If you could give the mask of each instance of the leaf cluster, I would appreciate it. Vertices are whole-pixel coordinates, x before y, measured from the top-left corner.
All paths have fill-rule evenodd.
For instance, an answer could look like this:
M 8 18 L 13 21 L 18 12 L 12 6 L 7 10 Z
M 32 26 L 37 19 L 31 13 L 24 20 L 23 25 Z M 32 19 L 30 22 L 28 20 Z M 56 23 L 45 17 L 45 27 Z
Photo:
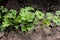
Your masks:
M 44 14 L 42 11 L 36 10 L 36 12 L 34 8 L 29 6 L 30 7 L 27 7 L 21 8 L 19 12 L 15 11 L 17 10 L 12 9 L 8 10 L 7 8 L 4 8 L 4 6 L 0 6 L 0 12 L 1 10 L 0 15 L 0 31 L 2 31 L 6 30 L 6 27 L 10 27 L 11 25 L 15 27 L 16 31 L 20 26 L 22 32 L 23 31 L 29 31 L 35 28 L 34 27 L 36 24 L 37 26 L 39 21 L 42 22 L 43 27 L 44 25 L 49 26 L 51 23 L 52 20 L 55 24 L 56 22 L 56 25 L 60 25 L 60 17 L 59 19 L 60 15 L 60 12 L 58 11 L 57 10 L 56 15 L 50 14 L 52 13 L 48 13 Z M 3 16 L 1 15 L 4 14 Z M 2 13 L 1 14 L 1 12 L 2 12 Z M 58 14 L 57 15 L 57 13 L 58 13 Z

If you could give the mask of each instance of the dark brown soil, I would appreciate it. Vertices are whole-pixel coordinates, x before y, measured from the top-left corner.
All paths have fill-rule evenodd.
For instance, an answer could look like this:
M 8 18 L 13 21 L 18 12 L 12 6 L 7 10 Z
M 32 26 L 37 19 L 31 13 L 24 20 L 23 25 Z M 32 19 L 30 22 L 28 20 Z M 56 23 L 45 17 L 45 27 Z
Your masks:
M 8 28 L 8 31 L 2 32 L 0 32 L 0 40 L 60 40 L 60 26 L 56 26 L 56 25 L 52 23 L 51 26 L 47 27 L 43 27 L 43 29 L 42 29 L 39 21 L 39 25 L 35 26 L 34 30 L 27 32 L 22 32 L 19 30 L 15 31 L 17 30 L 9 30 Z M 60 2 L 57 0 L 6 0 L 8 1 L 0 2 L 0 5 L 4 5 L 6 8 L 11 9 L 12 8 L 17 10 L 18 12 L 20 8 L 23 7 L 28 6 L 32 6 L 36 9 L 38 9 L 44 12 L 44 13 L 49 12 L 55 12 L 56 10 L 60 10 Z
M 24 33 L 18 30 L 16 31 L 10 31 L 9 34 L 5 32 L 4 34 L 4 32 L 0 32 L 0 40 L 60 40 L 60 27 L 55 27 L 57 28 L 52 29 L 49 27 L 44 27 L 43 31 L 41 28 L 41 26 L 36 26 L 33 31 L 31 31 Z

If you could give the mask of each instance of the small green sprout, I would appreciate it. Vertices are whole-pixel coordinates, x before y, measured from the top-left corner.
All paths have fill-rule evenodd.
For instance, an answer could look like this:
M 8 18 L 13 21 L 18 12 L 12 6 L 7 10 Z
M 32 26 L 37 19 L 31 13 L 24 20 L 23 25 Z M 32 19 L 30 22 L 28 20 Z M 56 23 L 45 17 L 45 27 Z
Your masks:
M 10 23 L 8 19 L 4 19 L 4 21 L 2 23 L 2 27 L 7 27 L 11 24 Z
M 31 10 L 35 10 L 34 9 L 33 7 L 25 7 L 25 11 L 27 12 Z
M 4 12 L 8 12 L 8 10 L 9 9 L 5 8 L 1 11 L 4 13 Z
M 51 20 L 53 16 L 51 13 L 46 13 L 46 18 L 50 20 Z
M 44 14 L 44 13 L 38 10 L 35 12 L 35 16 L 36 15 L 38 19 L 43 19 L 45 15 Z
M 17 16 L 14 21 L 14 23 L 21 23 L 22 22 L 21 17 L 22 16 Z
M 23 7 L 20 11 L 20 15 L 22 20 L 26 20 L 31 22 L 34 17 L 34 13 L 33 13 L 28 10 L 33 10 L 33 8 L 31 7 L 25 7 L 25 10 Z M 28 8 L 30 9 L 27 9 Z
M 29 31 L 34 29 L 34 24 L 28 24 L 27 27 L 28 25 L 27 30 Z
M 59 16 L 60 16 L 60 11 L 56 11 L 56 15 Z
M 0 10 L 3 10 L 4 8 L 4 6 L 0 6 Z
M 8 13 L 3 17 L 6 18 L 15 18 L 16 16 L 17 11 L 12 9 L 10 9 Z
M 27 29 L 26 27 L 22 27 L 21 29 L 24 33 L 25 30 L 26 33 Z
M 20 27 L 17 25 L 13 27 L 17 28 L 16 29 L 16 30 Z
M 54 22 L 58 25 L 60 25 L 60 20 L 59 16 L 54 16 L 52 20 Z
M 36 17 L 34 21 L 34 24 L 37 25 L 38 25 L 39 19 Z
M 49 19 L 44 19 L 43 21 L 42 19 L 43 25 L 49 26 L 51 23 Z

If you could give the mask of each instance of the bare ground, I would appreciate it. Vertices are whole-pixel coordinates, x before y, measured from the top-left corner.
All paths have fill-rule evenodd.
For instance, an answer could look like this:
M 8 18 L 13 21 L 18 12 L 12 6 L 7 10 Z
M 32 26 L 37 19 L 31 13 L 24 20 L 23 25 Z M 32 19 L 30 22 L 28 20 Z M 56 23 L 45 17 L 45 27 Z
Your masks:
M 8 33 L 4 32 L 6 33 L 2 32 L 0 32 L 0 40 L 60 40 L 60 27 L 52 28 L 52 29 L 49 27 L 44 27 L 43 31 L 41 28 L 41 26 L 36 26 L 33 31 L 31 31 L 24 33 L 18 30 L 16 31 L 11 31 Z

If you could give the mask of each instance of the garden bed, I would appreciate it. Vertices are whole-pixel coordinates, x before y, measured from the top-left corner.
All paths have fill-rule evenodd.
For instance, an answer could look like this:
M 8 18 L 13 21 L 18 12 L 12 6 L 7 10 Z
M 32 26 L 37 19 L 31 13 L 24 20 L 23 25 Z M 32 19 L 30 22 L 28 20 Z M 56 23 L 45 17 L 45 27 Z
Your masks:
M 38 26 L 37 24 L 32 31 L 30 31 L 22 32 L 22 31 L 18 29 L 19 30 L 16 30 L 12 27 L 6 28 L 6 30 L 2 32 L 0 32 L 0 40 L 60 40 L 60 26 L 58 26 L 53 23 L 48 27 L 42 27 L 45 29 L 42 30 L 40 23 L 41 23 L 40 21 Z M 18 11 L 19 13 L 19 11 L 22 7 L 31 6 L 35 8 L 35 10 L 39 10 L 44 12 L 44 13 L 48 12 L 52 12 L 53 14 L 57 11 L 60 10 L 60 5 L 59 1 L 55 0 L 45 1 L 47 0 L 44 1 L 40 0 L 39 2 L 38 0 L 36 1 L 37 0 L 33 1 L 24 0 L 26 1 L 19 0 L 21 1 L 15 0 L 5 0 L 7 1 L 2 1 L 1 0 L 0 5 L 2 5 L 6 8 L 10 9 L 14 9 Z

